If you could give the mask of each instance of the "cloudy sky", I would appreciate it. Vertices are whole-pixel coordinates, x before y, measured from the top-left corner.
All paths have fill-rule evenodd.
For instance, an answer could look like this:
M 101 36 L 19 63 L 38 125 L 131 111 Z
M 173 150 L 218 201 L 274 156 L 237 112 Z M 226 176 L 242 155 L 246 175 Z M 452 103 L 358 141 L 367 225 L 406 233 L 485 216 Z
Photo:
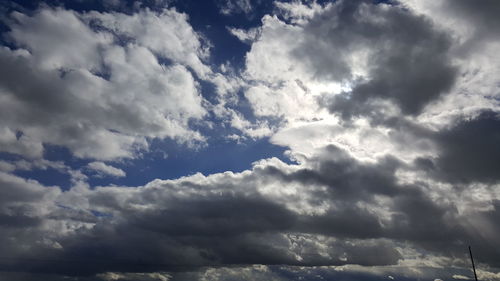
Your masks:
M 480 280 L 500 280 L 500 23 L 500 0 L 289 1 L 245 0 L 160 0 L 124 1 L 116 0 L 1 1 L 0 12 L 0 280 L 48 280 L 103 281 L 120 280 L 276 280 L 375 280 L 466 280 L 473 277 L 467 246 L 472 246 Z

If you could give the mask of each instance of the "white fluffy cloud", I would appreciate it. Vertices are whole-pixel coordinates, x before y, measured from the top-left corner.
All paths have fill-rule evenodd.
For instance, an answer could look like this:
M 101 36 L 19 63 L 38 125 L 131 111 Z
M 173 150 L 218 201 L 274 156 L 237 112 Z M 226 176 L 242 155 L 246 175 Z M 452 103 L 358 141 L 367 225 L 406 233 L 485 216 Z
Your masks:
M 95 172 L 100 176 L 107 175 L 117 177 L 124 177 L 126 174 L 123 170 L 106 164 L 102 162 L 101 162 L 96 161 L 92 162 L 87 165 L 89 169 L 94 171 Z
M 188 18 L 186 14 L 180 13 L 174 10 L 165 10 L 160 13 L 153 12 L 146 9 L 132 15 L 128 15 L 120 13 L 103 13 L 91 12 L 83 16 L 85 20 L 89 22 L 105 28 L 113 33 L 123 40 L 132 42 L 147 48 L 161 58 L 168 59 L 180 64 L 185 65 L 193 69 L 197 75 L 204 77 L 211 72 L 210 68 L 200 60 L 208 55 L 207 51 L 200 41 L 200 37 L 196 34 L 188 22 Z
M 0 90 L 2 125 L 2 150 L 34 157 L 41 156 L 44 144 L 66 146 L 75 156 L 99 159 L 113 159 L 121 157 L 133 157 L 138 149 L 146 149 L 150 138 L 171 138 L 183 142 L 203 141 L 204 137 L 189 127 L 190 120 L 201 120 L 207 112 L 196 82 L 188 68 L 201 77 L 208 75 L 210 69 L 200 61 L 204 55 L 203 48 L 197 36 L 186 21 L 186 16 L 175 11 L 165 10 L 159 14 L 146 10 L 134 15 L 97 13 L 81 14 L 61 9 L 41 8 L 31 17 L 17 13 L 12 15 L 8 37 L 20 49 L 14 50 L 4 47 L 0 52 L 2 83 Z M 103 26 L 97 31 L 91 28 L 92 24 Z

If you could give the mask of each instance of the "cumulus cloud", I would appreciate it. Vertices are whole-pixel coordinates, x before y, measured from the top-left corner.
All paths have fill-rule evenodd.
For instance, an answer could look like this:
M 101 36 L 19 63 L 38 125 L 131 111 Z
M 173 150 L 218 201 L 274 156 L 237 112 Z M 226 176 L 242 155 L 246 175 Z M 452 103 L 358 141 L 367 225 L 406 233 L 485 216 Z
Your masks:
M 0 142 L 3 152 L 22 155 L 34 161 L 7 159 L 0 161 L 0 251 L 13 259 L 0 265 L 0 269 L 19 279 L 15 272 L 43 273 L 56 279 L 69 276 L 82 280 L 308 280 L 325 279 L 360 280 L 415 279 L 444 280 L 469 276 L 467 245 L 473 246 L 483 280 L 497 280 L 500 267 L 498 238 L 500 213 L 498 82 L 499 61 L 493 53 L 498 43 L 493 15 L 497 5 L 490 1 L 472 7 L 463 1 L 405 1 L 389 4 L 375 4 L 370 1 L 340 1 L 323 5 L 313 2 L 277 2 L 274 14 L 263 16 L 260 26 L 249 29 L 227 28 L 230 33 L 250 45 L 242 72 L 215 73 L 207 62 L 209 53 L 200 36 L 189 25 L 188 16 L 173 9 L 156 12 L 146 9 L 130 14 L 111 12 L 76 12 L 59 8 L 42 7 L 32 14 L 12 13 L 7 23 L 9 46 L 0 49 Z M 69 190 L 46 186 L 13 174 L 21 169 L 54 168 L 84 179 L 83 171 L 123 178 L 126 172 L 106 163 L 147 149 L 151 139 L 171 138 L 180 142 L 203 141 L 205 137 L 191 126 L 193 121 L 204 121 L 211 114 L 249 138 L 269 137 L 271 143 L 285 147 L 293 164 L 272 158 L 255 161 L 250 169 L 237 173 L 230 171 L 208 175 L 197 174 L 169 180 L 155 180 L 139 187 L 111 186 L 94 187 L 76 179 Z M 43 158 L 45 145 L 65 146 L 76 157 L 97 159 L 78 170 Z M 214 83 L 218 102 L 213 105 L 200 95 L 200 81 Z M 252 122 L 244 118 L 248 114 L 234 104 L 247 104 L 253 112 Z M 474 26 L 469 31 L 454 27 L 449 22 L 467 22 Z M 251 6 L 249 1 L 227 2 L 232 3 Z M 241 95 L 228 93 L 241 87 Z
M 33 157 L 41 156 L 43 143 L 68 147 L 76 156 L 100 159 L 113 159 L 121 157 L 133 157 L 137 149 L 147 149 L 147 138 L 171 138 L 183 142 L 203 141 L 203 136 L 189 127 L 189 120 L 200 119 L 207 113 L 196 82 L 188 68 L 203 76 L 208 72 L 207 67 L 201 62 L 202 48 L 197 36 L 187 23 L 185 15 L 167 10 L 158 15 L 148 10 L 135 15 L 97 13 L 81 14 L 59 8 L 41 8 L 32 17 L 18 13 L 11 15 L 9 38 L 19 49 L 2 48 L 0 52 L 1 67 L 2 131 L 3 150 Z M 152 21 L 168 40 L 158 41 L 149 33 L 141 31 L 145 21 Z M 97 23 L 108 29 L 95 29 Z M 172 63 L 166 63 L 159 58 L 171 59 Z M 93 29 L 89 21 L 95 21 Z M 121 43 L 126 38 L 132 39 Z
M 342 221 L 351 221 L 338 216 L 340 229 L 328 230 L 312 227 L 319 218 L 332 216 L 332 222 L 336 215 L 317 210 L 314 205 L 319 200 L 313 193 L 309 199 L 302 181 L 316 184 L 315 174 L 308 177 L 309 171 L 297 170 L 284 174 L 280 168 L 295 169 L 277 161 L 275 164 L 259 164 L 253 171 L 240 174 L 225 173 L 206 177 L 198 175 L 173 181 L 156 181 L 136 190 L 110 187 L 87 190 L 74 190 L 60 196 L 57 201 L 61 209 L 69 209 L 63 213 L 53 210 L 48 216 L 53 224 L 64 225 L 71 221 L 80 226 L 59 235 L 55 240 L 60 247 L 47 251 L 48 256 L 61 261 L 60 267 L 53 267 L 53 272 L 78 275 L 108 271 L 122 271 L 133 266 L 138 270 L 175 270 L 179 268 L 194 268 L 201 265 L 248 264 L 255 263 L 301 265 L 334 265 L 352 263 L 371 265 L 396 263 L 400 256 L 390 245 L 389 241 L 375 239 L 363 240 L 347 226 L 342 226 Z M 288 192 L 276 194 L 271 188 L 284 180 L 296 186 Z M 95 260 L 108 260 L 101 264 L 91 262 L 83 267 L 64 262 L 72 259 Z M 86 200 L 79 204 L 65 202 L 75 193 Z M 329 237 L 333 232 L 353 239 L 349 241 L 337 240 Z M 360 229 L 364 221 L 354 222 L 353 230 Z M 328 196 L 329 192 L 318 186 L 316 192 Z M 92 237 L 99 237 L 99 243 L 90 247 Z M 368 254 L 384 252 L 384 259 Z M 35 271 L 43 270 L 45 263 L 41 262 Z M 95 219 L 90 219 L 82 214 L 94 214 Z M 126 233 L 118 235 L 119 229 L 127 229 Z M 82 247 L 86 248 L 86 255 L 79 252 Z M 23 263 L 11 267 L 22 269 Z M 136 259 L 142 260 L 143 264 L 136 264 Z M 316 216 L 307 212 L 320 212 Z M 365 212 L 354 207 L 355 212 Z
M 495 10 L 495 1 L 485 1 L 477 5 L 467 6 L 466 1 L 410 1 L 400 1 L 416 13 L 431 19 L 436 26 L 445 31 L 454 39 L 449 52 L 459 73 L 452 91 L 453 95 L 445 95 L 440 101 L 428 105 L 427 111 L 422 113 L 422 120 L 433 122 L 436 126 L 452 122 L 457 119 L 470 118 L 476 116 L 485 110 L 498 111 L 498 89 L 497 84 L 498 78 L 493 74 L 498 72 L 500 64 L 494 50 L 498 47 L 499 42 L 497 36 L 491 32 L 491 28 L 487 26 L 496 22 L 489 16 L 489 12 Z M 483 25 L 486 21 L 488 24 Z
M 435 137 L 440 148 L 440 155 L 434 159 L 418 159 L 425 167 L 444 177 L 447 182 L 488 182 L 493 183 L 499 180 L 497 172 L 500 164 L 499 157 L 498 143 L 499 139 L 498 132 L 500 130 L 498 117 L 497 113 L 488 111 L 471 120 L 465 120 L 446 130 L 440 131 Z
M 371 115 L 371 111 L 377 111 L 374 102 L 380 100 L 393 102 L 405 114 L 419 114 L 424 106 L 450 90 L 455 80 L 456 72 L 447 53 L 451 45 L 450 38 L 443 32 L 436 29 L 428 19 L 389 5 L 372 5 L 363 1 L 344 1 L 321 9 L 316 6 L 306 9 L 311 12 L 310 20 L 295 24 L 288 24 L 272 17 L 264 18 L 261 37 L 252 46 L 252 50 L 247 56 L 247 71 L 250 77 L 268 82 L 272 81 L 301 79 L 307 86 L 311 81 L 349 83 L 350 89 L 332 97 L 329 106 L 330 110 L 345 117 L 356 115 Z M 325 90 L 331 94 L 336 91 L 330 88 Z M 412 29 L 411 36 L 408 30 Z
M 427 194 L 428 186 L 422 183 L 399 183 L 395 175 L 405 167 L 395 159 L 385 158 L 374 164 L 363 164 L 335 147 L 328 147 L 306 166 L 290 165 L 272 159 L 256 163 L 253 170 L 237 174 L 229 172 L 207 176 L 197 175 L 168 181 L 156 180 L 140 188 L 102 187 L 91 190 L 87 188 L 76 188 L 64 193 L 49 191 L 35 185 L 25 192 L 11 190 L 6 200 L 11 204 L 34 200 L 40 196 L 51 198 L 40 206 L 44 211 L 31 214 L 38 222 L 32 232 L 48 239 L 40 244 L 32 240 L 32 236 L 20 238 L 38 252 L 25 252 L 14 244 L 6 253 L 17 252 L 19 259 L 8 266 L 9 270 L 26 270 L 22 259 L 48 259 L 30 265 L 31 271 L 70 275 L 82 275 L 129 271 L 149 272 L 162 271 L 190 271 L 203 266 L 266 264 L 283 264 L 296 266 L 357 264 L 367 266 L 380 266 L 395 265 L 405 259 L 405 247 L 424 248 L 434 254 L 460 259 L 466 241 L 478 241 L 468 230 L 467 220 L 491 224 L 498 218 L 497 208 L 481 211 L 468 210 L 462 215 L 443 193 L 436 199 Z M 476 247 L 481 261 L 496 266 L 497 247 Z M 482 236 L 489 245 L 496 243 L 494 238 Z M 46 267 L 51 260 L 57 260 L 59 264 Z M 86 264 L 73 264 L 71 260 L 78 260 Z M 446 244 L 449 240 L 455 241 L 456 245 Z M 10 178 L 11 182 L 19 182 L 19 179 Z M 38 256 L 43 248 L 44 256 Z

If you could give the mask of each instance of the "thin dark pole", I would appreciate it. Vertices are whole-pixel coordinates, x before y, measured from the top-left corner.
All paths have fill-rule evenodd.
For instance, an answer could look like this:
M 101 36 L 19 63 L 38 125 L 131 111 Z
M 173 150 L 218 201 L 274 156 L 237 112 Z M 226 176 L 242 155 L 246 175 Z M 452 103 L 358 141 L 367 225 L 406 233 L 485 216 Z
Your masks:
M 476 281 L 478 281 L 476 273 L 475 266 L 472 253 L 471 248 L 469 245 L 469 251 L 472 264 L 474 274 L 475 280 Z

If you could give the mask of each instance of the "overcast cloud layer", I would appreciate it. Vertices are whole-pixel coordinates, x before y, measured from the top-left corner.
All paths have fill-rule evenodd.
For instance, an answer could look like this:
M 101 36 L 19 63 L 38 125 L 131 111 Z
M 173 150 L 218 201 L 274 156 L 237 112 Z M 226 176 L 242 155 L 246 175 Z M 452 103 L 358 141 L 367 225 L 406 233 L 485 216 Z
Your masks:
M 230 0 L 213 2 L 219 16 L 249 21 L 259 16 L 258 26 L 226 25 L 224 31 L 247 47 L 244 57 L 217 65 L 213 57 L 220 43 L 192 26 L 190 14 L 176 9 L 176 1 L 135 4 L 126 9 L 115 1 L 105 2 L 108 9 L 78 10 L 41 3 L 34 11 L 7 4 L 1 8 L 3 29 L 0 53 L 0 280 L 221 280 L 447 280 L 472 278 L 467 246 L 472 245 L 480 280 L 500 280 L 500 73 L 499 1 L 406 0 L 377 3 L 370 1 L 277 1 L 262 16 L 258 12 L 264 1 Z M 221 145 L 250 145 L 258 141 L 286 148 L 286 154 L 253 162 L 249 170 L 207 174 L 197 173 L 174 179 L 160 178 L 140 185 L 92 184 L 95 179 L 128 179 L 123 163 L 139 163 L 156 143 L 169 142 L 178 149 L 193 152 L 209 147 L 215 138 L 227 141 Z M 44 184 L 25 175 L 34 171 L 44 174 L 54 171 L 69 178 L 69 187 Z M 64 150 L 69 156 L 55 160 L 49 156 L 54 149 Z M 167 160 L 172 151 L 160 151 Z M 140 163 L 131 168 L 143 169 Z

